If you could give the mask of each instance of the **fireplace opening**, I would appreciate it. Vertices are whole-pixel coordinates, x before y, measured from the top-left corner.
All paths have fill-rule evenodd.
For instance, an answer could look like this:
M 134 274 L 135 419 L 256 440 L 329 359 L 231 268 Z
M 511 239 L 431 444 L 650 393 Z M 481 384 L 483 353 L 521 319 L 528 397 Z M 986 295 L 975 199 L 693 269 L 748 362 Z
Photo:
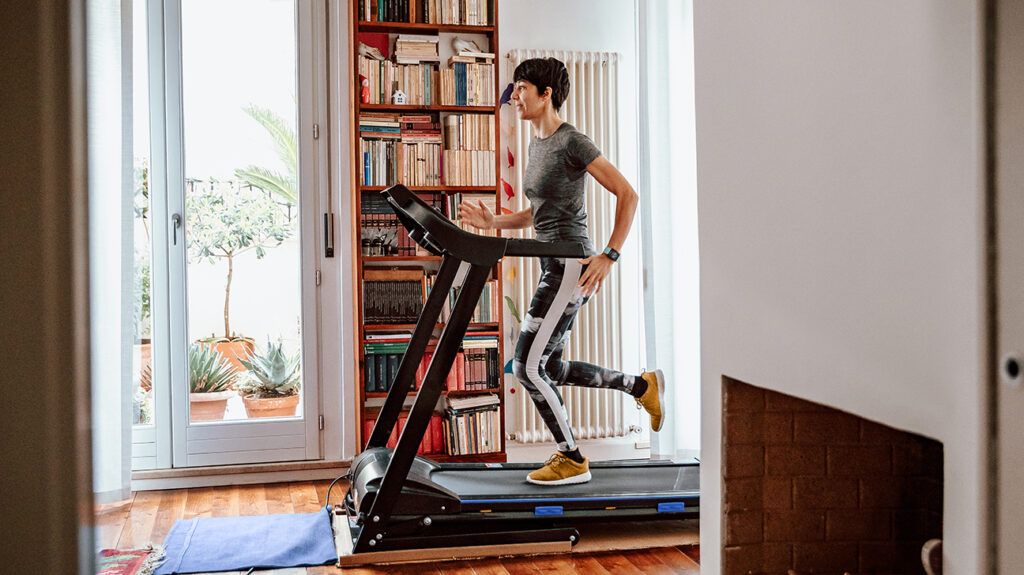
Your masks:
M 922 548 L 927 541 L 942 538 L 943 448 L 939 441 L 883 425 L 836 409 L 725 377 L 723 381 L 723 558 L 724 574 L 882 573 L 923 574 Z

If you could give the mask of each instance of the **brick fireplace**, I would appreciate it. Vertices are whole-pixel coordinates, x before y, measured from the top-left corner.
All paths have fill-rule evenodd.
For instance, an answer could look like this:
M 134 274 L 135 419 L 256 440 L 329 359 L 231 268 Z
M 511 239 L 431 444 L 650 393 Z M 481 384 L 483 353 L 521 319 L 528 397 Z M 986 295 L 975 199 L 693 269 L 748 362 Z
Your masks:
M 927 539 L 942 537 L 942 443 L 888 427 L 832 408 L 723 377 L 723 562 L 725 575 L 752 573 L 782 574 L 827 573 L 924 573 L 920 558 L 922 546 Z

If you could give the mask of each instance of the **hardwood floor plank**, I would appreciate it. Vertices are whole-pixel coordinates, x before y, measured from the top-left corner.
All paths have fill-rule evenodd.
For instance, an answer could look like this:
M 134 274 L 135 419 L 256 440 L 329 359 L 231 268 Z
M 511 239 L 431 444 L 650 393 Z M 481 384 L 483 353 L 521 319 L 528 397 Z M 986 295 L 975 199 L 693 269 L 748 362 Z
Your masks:
M 507 569 L 502 564 L 500 559 L 491 558 L 475 561 L 471 564 L 473 571 L 476 575 L 510 575 Z
M 684 575 L 697 575 L 700 571 L 699 565 L 680 550 L 674 547 L 666 547 L 662 548 L 653 548 L 647 551 L 663 563 L 673 569 L 673 573 Z
M 577 573 L 599 575 L 615 575 L 604 567 L 594 556 L 589 554 L 585 555 L 576 555 L 572 555 L 574 569 Z
M 622 553 L 616 552 L 594 554 L 593 557 L 607 570 L 616 575 L 641 575 L 644 573 L 632 563 Z
M 694 561 L 699 565 L 700 563 L 700 549 L 699 545 L 689 545 L 685 546 L 676 547 L 688 557 Z
M 134 497 L 134 493 L 131 498 L 118 504 L 97 506 L 95 513 L 95 527 L 94 532 L 96 549 L 116 548 L 129 516 Z
M 541 572 L 535 565 L 532 558 L 526 557 L 504 557 L 499 559 L 502 565 L 510 575 L 535 575 Z
M 561 574 L 578 573 L 573 564 L 573 560 L 566 555 L 546 555 L 533 557 L 533 562 L 540 574 Z
M 290 494 L 293 506 L 296 513 L 306 513 L 315 511 L 322 508 L 317 491 L 313 483 L 307 482 L 297 482 L 289 485 Z
M 150 537 L 154 545 L 162 545 L 167 534 L 175 522 L 181 519 L 185 510 L 187 494 L 187 490 L 183 489 L 163 491 L 157 513 L 156 519 Z
M 627 559 L 643 573 L 653 575 L 674 575 L 674 570 L 666 565 L 647 549 L 636 549 L 624 553 Z
M 452 561 L 450 562 L 443 562 L 436 564 L 436 568 L 440 573 L 442 575 L 474 575 L 474 570 L 467 561 Z
M 265 489 L 267 510 L 271 514 L 289 514 L 294 513 L 294 506 L 292 502 L 290 485 L 285 483 L 266 484 Z
M 265 486 L 261 484 L 259 485 L 249 485 L 239 486 L 238 490 L 239 494 L 239 516 L 264 515 L 268 514 Z
M 125 527 L 122 531 L 116 547 L 120 549 L 138 548 L 151 544 L 151 535 L 159 506 L 162 492 L 156 491 L 145 491 L 137 493 L 133 501 Z
M 211 509 L 211 513 L 213 517 L 235 516 L 239 516 L 239 490 L 238 486 L 215 487 L 212 496 Z
M 214 488 L 210 487 L 187 489 L 185 507 L 182 519 L 190 519 L 198 517 L 211 517 L 213 513 L 213 508 Z

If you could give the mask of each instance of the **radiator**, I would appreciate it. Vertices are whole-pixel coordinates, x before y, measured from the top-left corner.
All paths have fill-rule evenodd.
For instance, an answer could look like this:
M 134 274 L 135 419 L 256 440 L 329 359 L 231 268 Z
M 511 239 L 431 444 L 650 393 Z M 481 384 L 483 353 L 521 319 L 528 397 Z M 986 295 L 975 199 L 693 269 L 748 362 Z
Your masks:
M 565 63 L 570 77 L 571 89 L 559 113 L 560 117 L 591 138 L 612 164 L 618 164 L 618 53 L 533 50 L 512 50 L 507 55 L 508 77 L 511 82 L 515 67 L 524 60 L 537 57 L 554 57 Z M 621 368 L 622 351 L 620 337 L 620 279 L 617 265 L 605 281 L 600 292 L 584 306 L 575 324 L 564 354 L 565 359 L 576 359 L 615 369 Z M 561 390 L 575 437 L 581 439 L 621 437 L 635 430 L 635 402 L 627 395 L 618 391 L 562 386 Z M 521 443 L 549 442 L 553 439 L 529 397 L 519 385 L 506 410 L 506 430 L 510 441 Z M 610 236 L 614 220 L 615 198 L 588 176 L 586 188 L 586 200 L 591 236 L 596 246 L 604 246 Z M 517 192 L 508 207 L 515 212 L 524 209 L 529 205 L 521 186 L 532 130 L 530 122 L 515 119 L 507 142 L 517 161 L 509 174 L 511 184 Z M 537 284 L 540 270 L 537 259 L 522 259 L 515 263 L 519 268 L 508 294 L 524 316 Z M 533 236 L 532 229 L 509 231 L 512 237 L 526 238 Z

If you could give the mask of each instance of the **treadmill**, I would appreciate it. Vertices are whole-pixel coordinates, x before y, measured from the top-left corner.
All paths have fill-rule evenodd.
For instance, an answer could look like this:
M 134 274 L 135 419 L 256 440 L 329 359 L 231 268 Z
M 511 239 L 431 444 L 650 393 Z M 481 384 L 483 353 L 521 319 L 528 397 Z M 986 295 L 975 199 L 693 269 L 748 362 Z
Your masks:
M 505 256 L 586 258 L 585 246 L 576 242 L 552 242 L 476 235 L 461 229 L 402 185 L 395 185 L 381 192 L 413 240 L 433 254 L 442 256 L 439 271 L 364 451 L 354 458 L 347 476 L 351 483 L 335 522 L 340 565 L 369 563 L 369 556 L 400 562 L 401 552 L 411 552 L 410 560 L 480 556 L 453 552 L 460 548 L 486 549 L 489 555 L 567 551 L 580 540 L 577 526 L 584 521 L 613 521 L 619 518 L 693 519 L 699 515 L 699 465 L 698 461 L 642 460 L 591 462 L 592 481 L 583 484 L 548 486 L 527 483 L 526 474 L 541 464 L 487 463 L 438 463 L 416 454 L 485 284 L 494 265 Z M 386 447 L 448 294 L 458 274 L 465 278 L 394 450 Z

